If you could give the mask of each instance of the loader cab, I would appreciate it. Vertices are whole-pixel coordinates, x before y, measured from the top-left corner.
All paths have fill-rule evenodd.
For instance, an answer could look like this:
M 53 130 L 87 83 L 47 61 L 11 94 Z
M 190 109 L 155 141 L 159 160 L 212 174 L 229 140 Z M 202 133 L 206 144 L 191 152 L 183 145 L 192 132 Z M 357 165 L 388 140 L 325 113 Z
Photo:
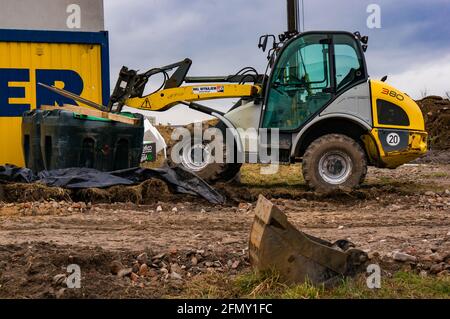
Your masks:
M 363 52 L 360 41 L 354 34 L 346 32 L 305 32 L 291 39 L 281 48 L 272 69 L 269 79 L 265 97 L 265 107 L 262 115 L 261 128 L 277 128 L 283 131 L 297 131 L 325 108 L 339 95 L 356 85 L 368 79 L 367 71 Z

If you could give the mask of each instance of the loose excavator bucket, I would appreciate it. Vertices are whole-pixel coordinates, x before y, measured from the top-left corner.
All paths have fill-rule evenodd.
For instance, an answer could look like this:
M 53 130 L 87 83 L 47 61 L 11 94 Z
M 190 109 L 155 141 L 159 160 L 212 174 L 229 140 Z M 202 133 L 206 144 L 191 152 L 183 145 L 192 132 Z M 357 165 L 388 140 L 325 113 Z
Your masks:
M 275 270 L 283 281 L 290 284 L 308 281 L 313 284 L 333 285 L 337 279 L 353 275 L 363 270 L 368 257 L 366 253 L 358 249 L 353 248 L 353 244 L 346 240 L 339 240 L 333 243 L 306 234 L 298 230 L 287 221 L 287 216 L 268 200 L 264 196 L 260 195 L 257 203 L 253 225 L 251 230 L 249 247 L 250 261 L 255 270 L 260 271 Z

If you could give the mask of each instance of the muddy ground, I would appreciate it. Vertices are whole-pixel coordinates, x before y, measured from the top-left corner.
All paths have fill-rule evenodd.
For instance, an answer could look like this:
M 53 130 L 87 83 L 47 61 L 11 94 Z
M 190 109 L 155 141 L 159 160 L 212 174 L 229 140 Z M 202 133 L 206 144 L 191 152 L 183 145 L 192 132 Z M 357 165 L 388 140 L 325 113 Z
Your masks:
M 222 206 L 210 204 L 203 200 L 189 196 L 170 194 L 167 189 L 147 189 L 145 194 L 152 190 L 156 195 L 154 201 L 140 200 L 148 204 L 97 202 L 72 202 L 63 190 L 41 188 L 36 191 L 47 200 L 26 201 L 34 196 L 29 185 L 2 185 L 4 203 L 0 203 L 0 297 L 5 298 L 105 298 L 118 297 L 149 298 L 186 296 L 186 288 L 192 280 L 205 274 L 224 274 L 231 280 L 237 275 L 250 271 L 247 245 L 257 197 L 262 192 L 284 211 L 295 226 L 304 231 L 331 241 L 343 238 L 349 239 L 375 259 L 385 264 L 433 275 L 447 276 L 450 268 L 450 164 L 415 164 L 403 166 L 395 170 L 370 169 L 367 180 L 360 189 L 348 193 L 343 192 L 325 196 L 308 191 L 301 180 L 285 182 L 270 179 L 258 180 L 251 168 L 244 168 L 241 185 L 218 185 L 218 190 L 227 196 L 227 204 Z M 64 289 L 64 276 L 68 264 L 78 264 L 81 269 L 81 289 Z M 419 259 L 412 263 L 395 262 L 392 258 L 394 251 L 402 251 Z M 8 201 L 13 194 L 28 194 L 21 203 Z M 281 175 L 292 176 L 300 167 L 283 168 Z

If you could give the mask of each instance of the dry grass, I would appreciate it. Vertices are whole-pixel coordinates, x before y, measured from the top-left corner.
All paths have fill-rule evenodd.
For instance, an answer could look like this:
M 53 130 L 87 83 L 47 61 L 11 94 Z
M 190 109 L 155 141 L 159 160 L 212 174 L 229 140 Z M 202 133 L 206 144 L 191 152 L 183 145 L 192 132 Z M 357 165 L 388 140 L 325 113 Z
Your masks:
M 244 164 L 241 170 L 241 183 L 247 186 L 281 186 L 286 187 L 304 185 L 304 181 L 301 170 L 301 164 L 285 165 L 278 165 L 278 172 L 275 174 L 270 174 L 266 175 L 261 173 L 262 171 L 261 169 L 268 165 L 254 164 Z
M 438 277 L 433 276 L 423 277 L 413 273 L 400 271 L 389 278 L 382 277 L 381 289 L 371 289 L 367 287 L 364 274 L 352 279 L 343 280 L 340 284 L 332 288 L 326 288 L 322 286 L 315 286 L 307 282 L 297 285 L 289 286 L 279 281 L 279 276 L 273 272 L 258 275 L 252 272 L 246 273 L 232 279 L 222 274 L 210 274 L 200 276 L 187 283 L 183 293 L 181 297 L 188 298 L 257 298 L 294 299 L 349 298 L 353 299 L 410 298 L 427 298 L 450 299 L 450 276 Z
M 2 191 L 2 196 L 5 201 L 10 202 L 25 202 L 38 201 L 42 199 L 48 200 L 63 201 L 71 201 L 70 190 L 65 189 L 57 187 L 50 187 L 37 183 L 27 184 L 21 183 L 3 184 Z

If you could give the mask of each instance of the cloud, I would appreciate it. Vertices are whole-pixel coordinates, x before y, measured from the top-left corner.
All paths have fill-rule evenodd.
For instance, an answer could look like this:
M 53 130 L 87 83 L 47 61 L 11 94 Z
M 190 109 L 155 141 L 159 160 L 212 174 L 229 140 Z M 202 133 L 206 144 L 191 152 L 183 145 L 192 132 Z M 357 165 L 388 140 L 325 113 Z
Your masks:
M 437 95 L 442 96 L 446 94 L 446 92 L 450 92 L 450 54 L 442 58 L 419 65 L 415 68 L 398 74 L 393 74 L 388 78 L 388 82 L 397 88 L 409 94 L 413 98 L 417 99 L 421 98 L 423 94 L 430 95 Z

